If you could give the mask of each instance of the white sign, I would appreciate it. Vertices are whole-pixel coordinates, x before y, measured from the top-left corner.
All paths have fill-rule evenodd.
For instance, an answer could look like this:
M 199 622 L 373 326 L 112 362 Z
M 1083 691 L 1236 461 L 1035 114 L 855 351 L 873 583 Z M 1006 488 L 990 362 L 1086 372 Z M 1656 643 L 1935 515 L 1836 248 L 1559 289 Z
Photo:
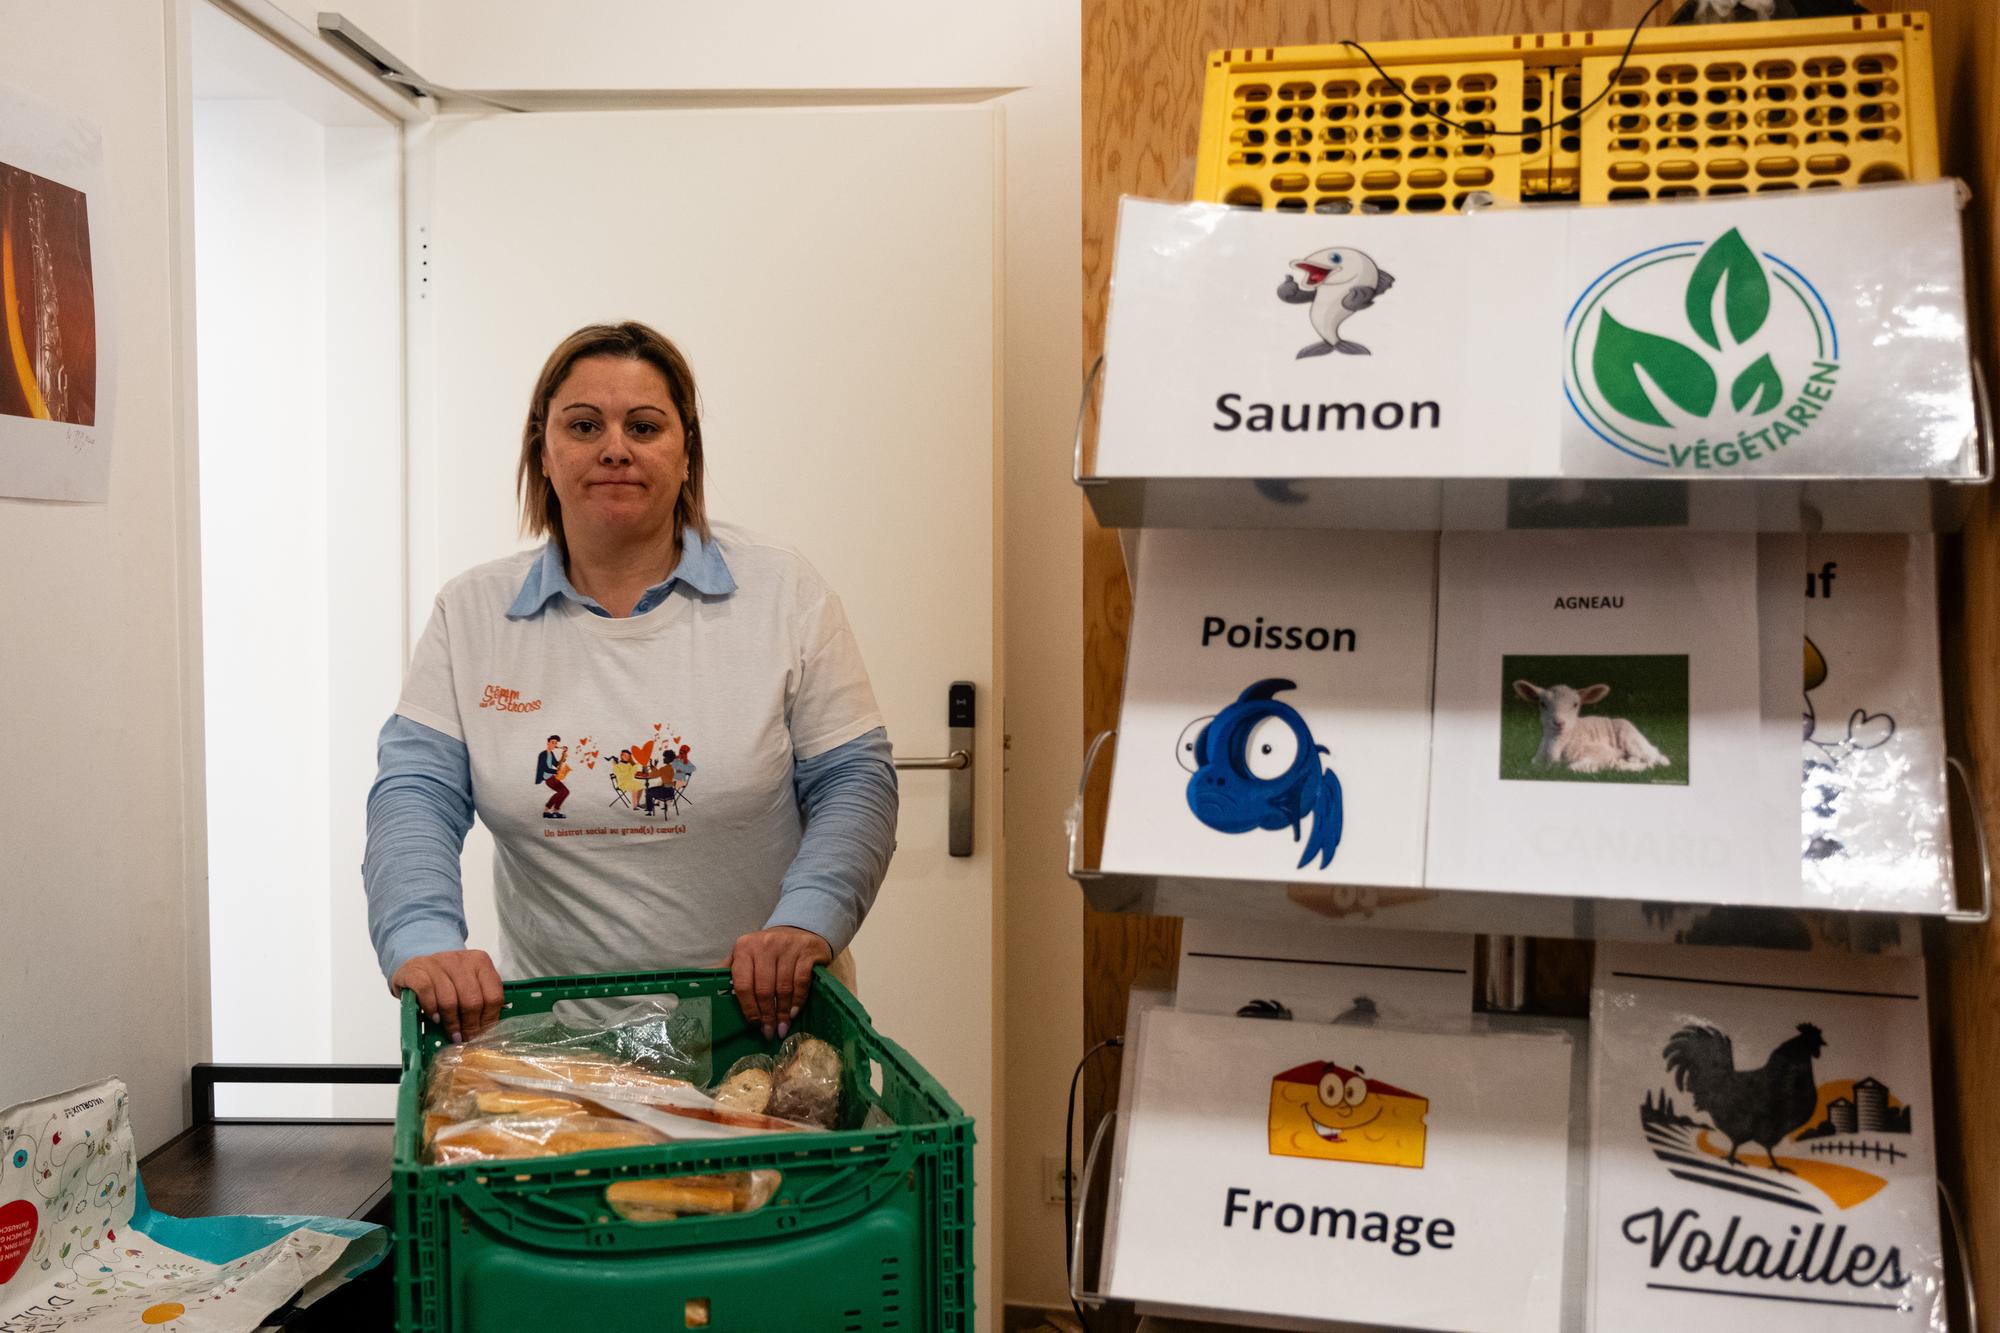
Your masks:
M 1942 1328 L 1942 1287 L 1922 958 L 1847 957 L 1745 950 L 1599 944 L 1593 1013 L 1593 1173 L 1591 1327 L 1604 1333 L 1765 1333 L 1774 1326 L 1843 1333 Z
M 1182 1011 L 1349 1025 L 1408 1025 L 1417 1021 L 1466 1017 L 1472 1010 L 1473 940 L 1468 934 L 1361 929 L 1311 921 L 1264 922 L 1188 919 L 1183 925 L 1175 1004 Z
M 1106 379 L 1095 471 L 1102 476 L 1595 478 L 1736 472 L 1763 477 L 1968 477 L 1977 473 L 1957 186 L 1950 181 L 1639 207 L 1541 207 L 1444 216 L 1287 214 L 1123 200 L 1106 338 Z
M 1435 887 L 1754 903 L 1772 892 L 1768 874 L 1779 845 L 1788 845 L 1794 791 L 1783 770 L 1760 759 L 1759 617 L 1756 538 L 1746 534 L 1648 534 L 1643 542 L 1619 533 L 1518 532 L 1444 535 L 1441 545 L 1438 665 L 1427 879 Z
M 1952 893 L 1933 538 L 1892 535 L 1823 535 L 1804 539 L 1803 563 L 1788 570 L 1798 588 L 1803 573 L 1805 650 L 1803 694 L 1793 696 L 1801 734 L 1803 865 L 1809 899 L 1831 907 L 1934 912 L 1949 907 Z
M 1555 1333 L 1562 1300 L 1571 1046 L 1566 1035 L 1450 1035 L 1232 1019 L 1152 1009 L 1141 1018 L 1117 1228 L 1109 1238 L 1108 1295 L 1159 1306 L 1477 1333 Z
M 1118 872 L 1300 880 L 1356 885 L 1417 886 L 1422 878 L 1436 537 L 1394 533 L 1150 530 L 1140 542 L 1139 579 L 1104 850 L 1104 866 Z

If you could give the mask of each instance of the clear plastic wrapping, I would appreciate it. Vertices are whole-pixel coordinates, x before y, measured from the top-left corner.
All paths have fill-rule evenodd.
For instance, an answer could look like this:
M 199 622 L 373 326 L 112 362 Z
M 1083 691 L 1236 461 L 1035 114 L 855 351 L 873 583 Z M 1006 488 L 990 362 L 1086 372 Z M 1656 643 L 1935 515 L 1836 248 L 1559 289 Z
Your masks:
M 754 1113 L 767 1112 L 772 1097 L 774 1061 L 768 1055 L 745 1056 L 733 1064 L 713 1092 L 715 1102 L 728 1109 Z
M 713 1096 L 693 1079 L 707 1056 L 709 1035 L 686 1009 L 656 1001 L 623 1009 L 599 1025 L 573 1027 L 546 1013 L 505 1019 L 471 1042 L 439 1051 L 428 1074 L 424 1103 L 424 1134 L 428 1159 L 438 1164 L 543 1156 L 689 1140 L 831 1128 L 839 1122 L 839 1059 L 828 1045 L 799 1033 L 788 1039 L 777 1057 L 755 1056 L 738 1061 Z M 787 1088 L 787 1103 L 804 1113 L 795 1118 L 764 1113 L 780 1084 Z
M 771 1115 L 829 1129 L 840 1123 L 842 1061 L 837 1051 L 826 1042 L 804 1033 L 794 1033 L 782 1043 L 773 1067 L 771 1093 L 767 1110 Z
M 590 1151 L 650 1146 L 667 1141 L 663 1134 L 627 1119 L 582 1113 L 543 1115 L 520 1114 L 485 1116 L 439 1126 L 431 1140 L 431 1160 L 440 1165 L 459 1165 L 467 1162 L 557 1156 Z
M 1791 676 L 1788 703 L 1798 718 L 1802 873 L 1807 902 L 1843 909 L 1934 911 L 1951 906 L 1951 855 L 1936 593 L 1935 543 L 1930 536 L 1834 534 L 1799 539 L 1804 588 L 1803 680 Z
M 629 1221 L 665 1221 L 679 1217 L 750 1212 L 762 1207 L 775 1193 L 781 1181 L 781 1173 L 770 1169 L 741 1172 L 616 1182 L 606 1190 L 606 1201 L 617 1214 Z

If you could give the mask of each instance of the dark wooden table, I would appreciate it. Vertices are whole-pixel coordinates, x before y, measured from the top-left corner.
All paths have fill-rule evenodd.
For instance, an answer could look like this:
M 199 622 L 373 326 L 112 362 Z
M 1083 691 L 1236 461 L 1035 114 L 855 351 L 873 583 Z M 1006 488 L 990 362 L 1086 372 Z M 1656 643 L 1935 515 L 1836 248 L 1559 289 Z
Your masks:
M 157 1211 L 184 1217 L 241 1214 L 294 1214 L 351 1218 L 386 1224 L 393 1123 L 370 1121 L 323 1123 L 240 1121 L 195 1125 L 144 1158 L 140 1165 L 148 1199 Z
M 180 1217 L 250 1214 L 306 1215 L 356 1219 L 387 1226 L 390 1221 L 389 1177 L 394 1126 L 388 1121 L 289 1121 L 217 1120 L 213 1115 L 213 1087 L 216 1082 L 393 1082 L 394 1067 L 208 1066 L 195 1067 L 195 1124 L 141 1160 L 141 1175 L 149 1203 L 156 1211 Z M 305 1310 L 288 1312 L 280 1321 L 285 1329 L 306 1333 L 384 1333 L 394 1328 L 394 1256 L 390 1254 L 378 1266 Z M 303 1076 L 330 1069 L 341 1071 L 324 1079 Z

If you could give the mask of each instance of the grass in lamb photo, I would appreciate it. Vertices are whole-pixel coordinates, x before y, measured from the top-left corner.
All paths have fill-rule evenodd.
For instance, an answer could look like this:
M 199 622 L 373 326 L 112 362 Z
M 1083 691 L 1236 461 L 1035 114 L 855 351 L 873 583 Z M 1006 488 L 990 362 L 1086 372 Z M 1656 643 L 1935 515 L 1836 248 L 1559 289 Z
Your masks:
M 1685 785 L 1690 781 L 1688 658 L 1684 655 L 1506 655 L 1498 684 L 1502 717 L 1499 775 L 1502 780 Z M 1535 761 L 1547 748 L 1544 763 Z

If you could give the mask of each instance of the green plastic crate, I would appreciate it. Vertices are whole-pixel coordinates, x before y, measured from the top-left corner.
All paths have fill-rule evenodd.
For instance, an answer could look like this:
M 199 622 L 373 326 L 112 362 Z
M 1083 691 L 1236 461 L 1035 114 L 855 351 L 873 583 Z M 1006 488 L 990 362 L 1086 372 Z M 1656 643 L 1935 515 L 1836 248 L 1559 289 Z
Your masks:
M 404 1333 L 597 1333 L 705 1328 L 723 1333 L 907 1331 L 953 1333 L 972 1329 L 973 1122 L 909 1054 L 876 1033 L 853 995 L 821 969 L 798 1025 L 841 1051 L 848 1112 L 878 1104 L 894 1127 L 684 1143 L 522 1161 L 427 1167 L 420 1157 L 424 1073 L 445 1038 L 403 998 L 403 1052 L 393 1170 L 398 1327 Z M 522 981 L 505 986 L 509 1014 L 545 1012 L 560 1002 L 674 994 L 685 1000 L 711 999 L 715 1068 L 775 1047 L 742 1020 L 725 971 L 686 971 Z M 783 1177 L 775 1198 L 754 1213 L 642 1223 L 623 1220 L 605 1202 L 605 1189 L 616 1181 L 775 1168 Z

